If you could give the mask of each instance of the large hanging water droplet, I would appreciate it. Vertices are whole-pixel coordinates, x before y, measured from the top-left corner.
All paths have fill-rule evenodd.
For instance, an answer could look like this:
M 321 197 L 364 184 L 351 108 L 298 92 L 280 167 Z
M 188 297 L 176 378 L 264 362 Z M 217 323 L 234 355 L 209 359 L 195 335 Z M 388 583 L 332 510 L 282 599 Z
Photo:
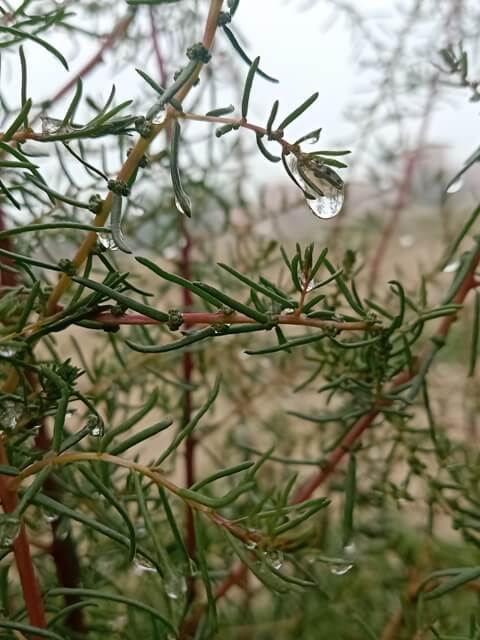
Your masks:
M 113 251 L 118 250 L 118 247 L 113 239 L 112 235 L 109 233 L 98 233 L 97 236 L 98 241 L 102 247 L 103 246 L 106 249 Z
M 134 574 L 138 575 L 149 572 L 157 572 L 157 568 L 155 566 L 151 561 L 144 557 L 139 555 L 136 555 L 133 562 L 134 564 Z
M 172 572 L 167 574 L 165 578 L 164 583 L 165 592 L 168 597 L 173 600 L 178 600 L 186 593 L 187 589 L 187 583 L 185 577 Z
M 15 515 L 10 513 L 0 514 L 0 548 L 6 549 L 11 547 L 20 533 L 21 524 L 20 519 Z
M 100 417 L 94 414 L 90 414 L 87 418 L 86 426 L 89 431 L 90 435 L 94 437 L 103 437 L 104 433 L 104 424 Z
M 306 198 L 306 202 L 314 214 L 316 216 L 323 219 L 327 219 L 335 217 L 341 211 L 344 200 L 344 195 L 343 188 L 341 191 L 337 190 L 332 187 L 325 190 L 326 195 L 313 199 Z
M 464 185 L 464 181 L 462 177 L 460 177 L 452 183 L 450 184 L 446 190 L 447 195 L 448 194 L 454 194 L 458 192 L 462 189 Z
M 335 217 L 341 211 L 344 200 L 344 183 L 340 176 L 330 167 L 314 156 L 305 155 L 298 158 L 292 154 L 289 160 L 289 168 L 296 179 L 306 192 L 312 196 L 311 198 L 306 198 L 306 202 L 316 217 L 324 219 Z

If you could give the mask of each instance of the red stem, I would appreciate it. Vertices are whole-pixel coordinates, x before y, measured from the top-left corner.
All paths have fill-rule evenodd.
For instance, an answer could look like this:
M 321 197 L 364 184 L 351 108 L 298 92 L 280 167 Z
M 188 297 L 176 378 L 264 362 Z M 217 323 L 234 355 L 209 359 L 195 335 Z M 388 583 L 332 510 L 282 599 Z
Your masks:
M 161 86 L 166 86 L 167 82 L 167 75 L 166 71 L 165 64 L 161 51 L 159 42 L 155 19 L 155 11 L 153 6 L 149 6 L 149 12 L 151 31 L 151 37 L 154 51 L 159 73 L 160 82 Z
M 35 572 L 26 530 L 25 526 L 22 521 L 19 533 L 12 546 L 26 608 L 28 613 L 30 623 L 34 626 L 41 628 L 46 628 L 46 621 L 41 594 Z M 0 496 L 5 513 L 12 513 L 15 509 L 17 502 L 16 493 L 9 490 L 8 477 L 0 474 Z M 8 464 L 8 458 L 2 438 L 0 438 L 0 464 Z M 33 640 L 40 640 L 39 636 L 35 636 Z
M 46 622 L 42 599 L 36 576 L 25 526 L 22 521 L 19 534 L 12 546 L 24 599 L 30 622 L 34 626 L 45 628 Z M 8 486 L 8 477 L 0 474 L 0 497 L 4 512 L 9 513 L 14 512 L 17 502 L 16 493 L 9 491 Z M 0 269 L 0 292 L 5 287 L 15 287 L 17 283 L 17 277 L 15 272 Z M 2 439 L 0 435 L 0 464 L 9 464 L 8 456 Z M 12 247 L 12 240 L 7 237 L 0 241 L 0 247 L 9 251 Z M 0 207 L 0 231 L 6 228 L 4 211 Z M 0 256 L 0 264 L 12 265 L 12 261 L 4 256 Z M 40 639 L 36 636 L 34 640 Z
M 369 330 L 374 331 L 380 329 L 380 325 L 368 323 L 361 321 L 346 322 L 342 321 L 318 320 L 305 317 L 292 313 L 279 316 L 277 320 L 278 324 L 312 327 L 314 328 L 359 331 Z M 232 324 L 252 324 L 258 321 L 240 313 L 204 312 L 182 312 L 183 325 L 188 326 L 203 324 L 227 323 Z M 109 325 L 150 325 L 163 324 L 159 321 L 141 314 L 124 314 L 119 316 L 106 312 L 90 318 Z M 191 293 L 188 299 L 192 301 Z M 59 306 L 58 311 L 62 311 Z

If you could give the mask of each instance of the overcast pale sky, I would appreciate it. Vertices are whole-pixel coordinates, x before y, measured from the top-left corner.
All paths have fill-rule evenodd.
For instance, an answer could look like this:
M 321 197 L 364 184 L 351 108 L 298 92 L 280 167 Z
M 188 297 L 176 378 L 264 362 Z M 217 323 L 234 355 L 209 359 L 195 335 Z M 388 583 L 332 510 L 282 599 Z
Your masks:
M 301 0 L 242 0 L 235 19 L 248 38 L 252 55 L 260 55 L 264 68 L 281 80 L 279 85 L 258 82 L 255 87 L 256 107 L 259 114 L 263 105 L 267 111 L 272 101 L 272 96 L 278 98 L 287 111 L 316 90 L 320 91 L 320 100 L 302 117 L 300 134 L 319 125 L 323 126 L 322 139 L 326 145 L 340 142 L 348 145 L 350 128 L 346 123 L 345 114 L 350 106 L 360 97 L 360 82 L 355 65 L 351 34 L 344 21 L 339 20 L 329 29 L 325 30 L 325 24 L 331 13 L 326 2 L 318 0 L 309 3 L 314 8 L 303 11 L 298 9 L 308 3 Z M 448 102 L 437 111 L 430 127 L 429 141 L 449 145 L 452 153 L 452 162 L 461 163 L 480 144 L 480 103 L 470 103 L 466 92 L 450 91 Z M 356 0 L 356 4 L 360 10 L 372 13 L 386 12 L 394 4 L 384 0 Z
M 330 13 L 328 2 L 317 0 L 311 10 L 301 10 L 308 3 L 304 0 L 243 0 L 235 17 L 235 28 L 240 29 L 248 41 L 248 51 L 252 57 L 260 54 L 262 67 L 281 81 L 276 86 L 257 78 L 255 84 L 251 115 L 261 123 L 265 122 L 274 99 L 279 98 L 281 106 L 280 114 L 288 112 L 316 90 L 320 91 L 320 100 L 289 131 L 289 138 L 322 125 L 322 146 L 346 145 L 356 151 L 351 139 L 351 130 L 344 117 L 348 108 L 360 99 L 358 70 L 355 66 L 350 32 L 344 21 L 338 21 L 329 30 L 325 30 L 325 22 Z M 435 114 L 430 130 L 429 141 L 450 145 L 452 150 L 451 158 L 454 165 L 461 163 L 478 146 L 480 126 L 478 103 L 469 103 L 466 93 L 452 92 L 452 101 Z M 37 45 L 28 43 L 27 51 L 34 53 L 29 80 L 29 92 L 35 100 L 46 98 L 62 85 L 69 76 L 52 57 Z M 118 76 L 113 78 L 100 68 L 85 82 L 87 88 L 102 87 L 102 93 L 108 94 L 112 82 L 116 83 L 118 100 L 131 98 L 139 95 L 141 83 L 132 64 L 124 66 Z M 71 73 L 77 70 L 94 53 L 91 45 L 83 49 L 67 38 L 63 37 L 59 42 L 67 55 L 73 55 Z M 356 0 L 361 10 L 376 11 L 388 11 L 386 0 Z M 18 74 L 14 77 L 18 61 L 12 58 L 11 72 L 2 75 L 2 83 L 18 84 Z M 258 168 L 259 174 L 267 176 L 278 169 L 260 157 Z M 57 116 L 63 113 L 59 105 L 50 115 Z M 144 61 L 137 61 L 138 66 L 144 66 Z

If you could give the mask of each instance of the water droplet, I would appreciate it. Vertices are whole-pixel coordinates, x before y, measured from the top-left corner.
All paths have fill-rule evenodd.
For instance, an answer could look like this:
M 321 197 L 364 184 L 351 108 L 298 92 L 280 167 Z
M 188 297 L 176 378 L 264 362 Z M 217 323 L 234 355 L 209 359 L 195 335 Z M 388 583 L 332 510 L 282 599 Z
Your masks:
M 346 562 L 344 563 L 337 563 L 331 564 L 330 569 L 331 574 L 338 576 L 342 576 L 349 572 L 353 567 L 353 563 L 350 563 Z
M 443 272 L 448 273 L 452 273 L 457 271 L 460 265 L 460 260 L 456 260 L 452 261 L 446 265 L 443 269 Z
M 447 195 L 448 194 L 454 194 L 458 192 L 462 189 L 464 185 L 464 181 L 462 177 L 460 177 L 452 183 L 450 185 L 446 190 Z
M 325 196 L 319 197 L 313 200 L 306 198 L 306 202 L 314 214 L 316 216 L 323 219 L 328 219 L 336 216 L 341 211 L 344 200 L 344 192 L 337 190 L 330 186 L 325 192 Z
M 62 517 L 56 526 L 55 531 L 55 537 L 61 541 L 65 541 L 69 537 L 70 533 L 70 522 L 68 518 Z
M 186 199 L 188 207 L 186 210 L 175 196 L 175 205 L 178 211 L 184 215 L 185 215 L 190 218 L 191 214 L 191 202 L 187 195 L 185 194 L 184 196 Z
M 15 350 L 11 347 L 6 345 L 2 346 L 0 346 L 0 355 L 3 357 L 7 358 L 12 356 L 15 354 Z
M 288 314 L 295 313 L 295 309 L 293 308 L 284 308 L 283 311 L 283 313 Z
M 20 532 L 21 523 L 19 518 L 15 515 L 10 513 L 0 514 L 0 548 L 9 548 L 14 543 Z
M 151 122 L 156 125 L 162 124 L 165 122 L 166 116 L 166 111 L 163 109 L 157 113 L 152 119 Z
M 194 560 L 190 558 L 189 559 L 188 568 L 190 576 L 194 576 L 197 574 L 198 570 L 197 566 Z
M 55 118 L 48 117 L 47 115 L 41 115 L 40 117 L 42 124 L 42 133 L 47 135 L 49 134 L 53 134 L 58 132 L 62 123 L 62 120 Z
M 118 247 L 113 239 L 112 235 L 109 233 L 98 233 L 97 238 L 99 242 L 104 248 L 109 250 L 114 251 L 118 249 Z
M 140 526 L 136 528 L 136 538 L 139 539 L 145 538 L 146 534 L 146 530 L 144 526 Z
M 279 570 L 283 567 L 284 557 L 283 552 L 279 550 L 273 550 L 267 553 L 267 558 L 270 563 L 275 570 Z
M 155 565 L 149 560 L 143 556 L 137 555 L 134 559 L 134 571 L 135 575 L 140 575 L 147 572 L 157 572 Z
M 303 154 L 298 158 L 292 154 L 289 160 L 289 166 L 292 173 L 306 192 L 312 196 L 311 198 L 306 198 L 306 202 L 312 211 L 317 217 L 325 219 L 331 218 L 337 215 L 341 210 L 344 200 L 344 185 L 343 181 L 337 173 L 318 158 L 307 154 Z
M 400 235 L 399 242 L 400 247 L 405 248 L 410 248 L 415 245 L 416 240 L 415 236 L 411 234 L 405 234 L 401 236 Z
M 356 555 L 357 549 L 356 545 L 354 541 L 351 541 L 345 545 L 343 549 L 344 555 L 348 558 L 352 558 Z
M 1 403 L 0 408 L 0 427 L 6 430 L 13 430 L 17 427 L 19 419 L 22 413 L 21 406 L 15 402 L 11 400 L 6 400 Z
M 255 540 L 250 540 L 245 543 L 245 547 L 249 550 L 252 551 L 256 549 L 257 547 L 257 542 L 253 541 Z
M 141 217 L 145 214 L 145 210 L 141 207 L 135 205 L 131 205 L 128 209 L 128 215 L 130 216 L 137 217 Z
M 87 417 L 86 426 L 89 431 L 90 435 L 94 437 L 103 437 L 104 433 L 104 424 L 100 417 L 94 414 L 91 414 Z
M 42 515 L 45 521 L 50 524 L 58 520 L 59 518 L 58 514 L 47 510 L 44 510 Z
M 167 574 L 165 578 L 164 583 L 165 592 L 168 597 L 173 600 L 178 600 L 186 593 L 187 589 L 187 583 L 185 577 L 172 572 Z
M 228 333 L 228 331 L 231 325 L 227 323 L 218 323 L 213 325 L 214 330 L 215 334 L 221 335 L 225 333 Z

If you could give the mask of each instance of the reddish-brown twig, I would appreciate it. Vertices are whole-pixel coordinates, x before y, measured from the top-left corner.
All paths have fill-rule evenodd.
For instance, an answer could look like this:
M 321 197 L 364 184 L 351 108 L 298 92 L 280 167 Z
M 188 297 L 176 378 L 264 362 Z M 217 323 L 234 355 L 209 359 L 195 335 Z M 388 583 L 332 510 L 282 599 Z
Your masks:
M 30 622 L 33 626 L 42 627 L 46 625 L 42 599 L 35 573 L 26 528 L 22 522 L 19 534 L 13 543 L 13 551 L 23 594 Z M 4 512 L 9 513 L 14 511 L 17 502 L 15 493 L 9 492 L 7 486 L 8 480 L 7 476 L 0 475 L 0 497 Z M 16 272 L 0 269 L 0 290 L 7 286 L 14 287 L 17 283 Z M 8 457 L 2 436 L 0 436 L 0 464 L 8 464 Z M 4 211 L 0 208 L 0 231 L 6 228 Z M 0 244 L 4 249 L 11 250 L 11 238 L 5 238 Z M 10 266 L 10 260 L 2 255 L 0 263 Z
M 46 622 L 41 593 L 36 577 L 29 544 L 25 526 L 22 522 L 18 535 L 12 545 L 14 555 L 24 599 L 30 622 L 32 625 L 40 628 L 46 627 Z M 9 490 L 8 483 L 8 477 L 4 475 L 0 475 L 0 496 L 3 507 L 5 513 L 12 513 L 15 509 L 17 502 L 16 493 Z M 0 464 L 8 464 L 8 460 L 2 436 L 0 436 Z M 39 640 L 39 636 L 35 636 L 33 640 Z

